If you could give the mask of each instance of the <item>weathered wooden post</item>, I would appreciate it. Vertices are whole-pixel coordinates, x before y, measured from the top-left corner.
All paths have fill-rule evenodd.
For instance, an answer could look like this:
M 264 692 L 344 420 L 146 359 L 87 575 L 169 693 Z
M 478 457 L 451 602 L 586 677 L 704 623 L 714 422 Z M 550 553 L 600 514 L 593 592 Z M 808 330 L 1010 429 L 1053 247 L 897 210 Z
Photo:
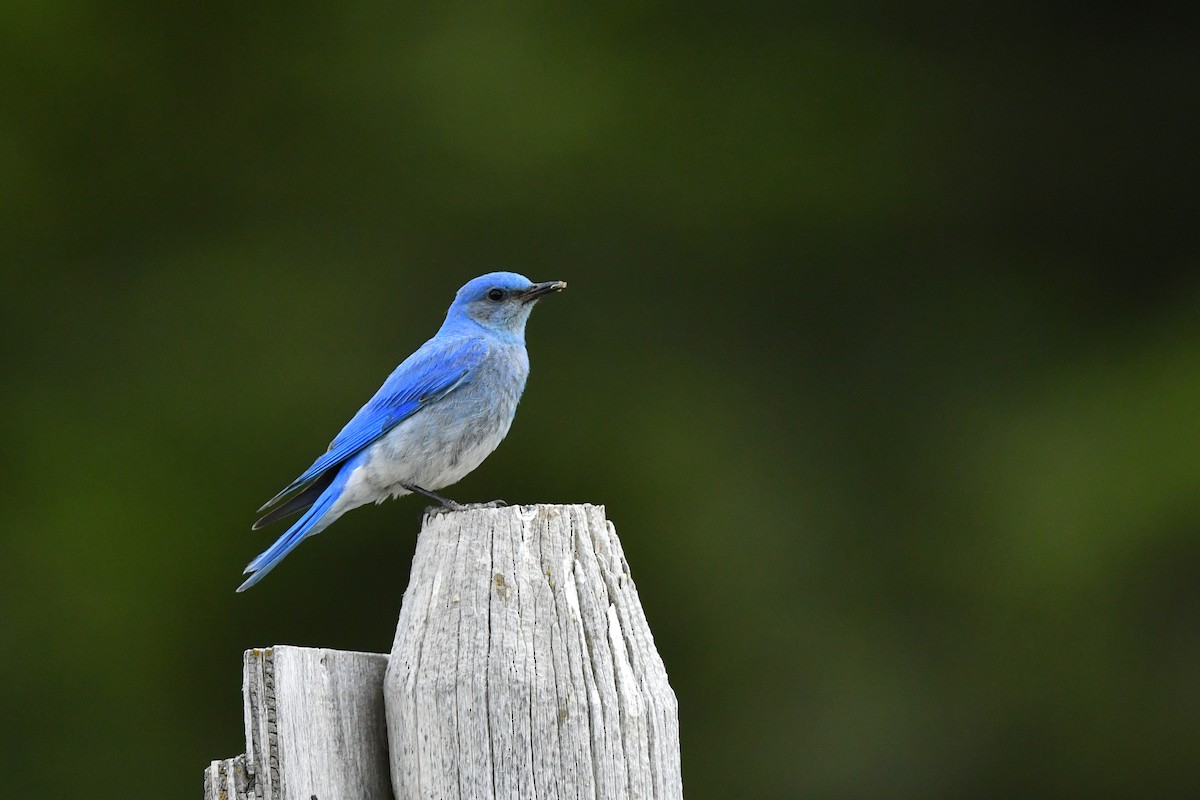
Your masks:
M 676 700 L 655 647 L 618 538 L 602 507 L 587 505 L 539 505 L 430 515 L 421 533 L 384 682 L 393 787 L 397 799 L 554 798 L 682 798 Z
M 205 774 L 206 800 L 390 800 L 451 800 L 491 798 L 651 798 L 669 800 L 682 797 L 676 700 L 655 647 L 615 530 L 600 506 L 542 505 L 427 514 L 418 542 L 391 656 L 285 647 L 246 651 L 245 692 L 247 755 L 212 763 Z
M 244 653 L 243 691 L 247 752 L 234 758 L 213 762 L 205 772 L 205 800 L 334 800 L 339 797 L 360 800 L 387 800 L 391 798 L 382 690 L 387 657 L 380 654 L 285 646 L 248 650 Z

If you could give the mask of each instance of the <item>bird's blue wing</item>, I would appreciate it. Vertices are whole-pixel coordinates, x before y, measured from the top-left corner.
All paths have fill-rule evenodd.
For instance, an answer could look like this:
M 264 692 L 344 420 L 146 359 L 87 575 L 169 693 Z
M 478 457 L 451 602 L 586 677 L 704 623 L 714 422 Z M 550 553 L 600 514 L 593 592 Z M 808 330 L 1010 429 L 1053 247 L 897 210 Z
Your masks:
M 444 397 L 469 380 L 488 353 L 488 343 L 478 339 L 439 340 L 435 338 L 427 342 L 396 368 L 374 396 L 361 408 L 332 441 L 328 450 L 287 487 L 263 506 L 260 511 L 270 508 L 295 490 L 315 480 L 376 440 L 392 428 L 427 405 Z

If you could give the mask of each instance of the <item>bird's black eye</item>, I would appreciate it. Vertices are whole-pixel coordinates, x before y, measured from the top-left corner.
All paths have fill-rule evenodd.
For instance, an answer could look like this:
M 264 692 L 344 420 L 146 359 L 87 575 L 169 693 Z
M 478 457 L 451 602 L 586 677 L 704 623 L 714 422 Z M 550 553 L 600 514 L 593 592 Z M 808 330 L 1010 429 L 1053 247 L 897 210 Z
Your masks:
M 490 300 L 498 302 L 504 298 L 504 291 L 498 288 L 493 288 L 488 292 L 487 296 Z

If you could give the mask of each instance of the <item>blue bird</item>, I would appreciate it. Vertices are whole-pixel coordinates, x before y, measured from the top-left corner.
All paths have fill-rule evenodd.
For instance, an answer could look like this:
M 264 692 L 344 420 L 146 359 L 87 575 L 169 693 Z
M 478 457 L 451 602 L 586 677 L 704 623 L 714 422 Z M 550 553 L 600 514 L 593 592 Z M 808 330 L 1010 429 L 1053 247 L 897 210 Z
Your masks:
M 396 368 L 377 392 L 339 432 L 324 455 L 258 511 L 267 513 L 253 525 L 253 530 L 304 510 L 303 515 L 272 545 L 249 563 L 244 572 L 251 575 L 236 591 L 244 591 L 259 581 L 307 537 L 317 534 L 350 509 L 417 492 L 455 510 L 463 507 L 435 492 L 460 480 L 491 454 L 507 434 L 526 383 L 529 368 L 524 328 L 537 299 L 567 287 L 562 280 L 536 283 L 512 272 L 494 272 L 471 280 L 458 291 L 438 332 Z

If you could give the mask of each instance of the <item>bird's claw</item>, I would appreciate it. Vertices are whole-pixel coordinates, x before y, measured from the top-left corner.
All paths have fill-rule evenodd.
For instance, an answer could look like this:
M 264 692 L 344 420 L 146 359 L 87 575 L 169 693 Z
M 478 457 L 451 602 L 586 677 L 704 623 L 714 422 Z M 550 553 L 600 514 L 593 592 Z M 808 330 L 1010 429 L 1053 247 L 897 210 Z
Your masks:
M 509 505 L 506 501 L 498 499 L 487 502 L 464 504 L 460 504 L 451 500 L 445 504 L 426 507 L 425 512 L 426 515 L 437 515 L 454 512 L 487 509 L 495 509 L 505 507 Z
M 505 507 L 509 505 L 506 501 L 499 499 L 476 504 L 472 504 L 469 508 L 493 509 Z

